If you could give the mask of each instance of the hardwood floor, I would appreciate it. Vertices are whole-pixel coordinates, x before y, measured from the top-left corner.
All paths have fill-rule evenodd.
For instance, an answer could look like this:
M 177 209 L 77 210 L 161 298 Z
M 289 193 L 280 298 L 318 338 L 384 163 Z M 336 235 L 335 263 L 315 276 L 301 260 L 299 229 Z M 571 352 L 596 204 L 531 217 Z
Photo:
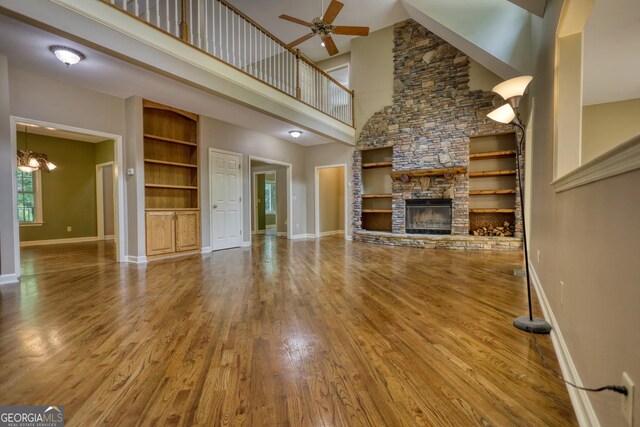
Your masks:
M 439 426 L 495 425 L 565 426 L 577 424 L 565 386 L 553 377 L 541 364 L 530 337 L 511 326 L 512 319 L 527 312 L 524 280 L 511 272 L 522 264 L 519 253 L 460 252 L 386 247 L 347 242 L 335 237 L 296 242 L 268 237 L 254 240 L 253 248 L 225 250 L 208 255 L 155 262 L 142 266 L 99 262 L 57 271 L 39 269 L 37 256 L 31 260 L 35 274 L 24 277 L 21 285 L 0 287 L 0 401 L 2 405 L 64 404 L 67 425 L 160 425 L 343 426 L 361 425 L 384 426 L 420 425 Z M 68 247 L 42 262 L 79 258 L 87 249 Z M 549 337 L 539 337 L 547 358 L 557 367 Z

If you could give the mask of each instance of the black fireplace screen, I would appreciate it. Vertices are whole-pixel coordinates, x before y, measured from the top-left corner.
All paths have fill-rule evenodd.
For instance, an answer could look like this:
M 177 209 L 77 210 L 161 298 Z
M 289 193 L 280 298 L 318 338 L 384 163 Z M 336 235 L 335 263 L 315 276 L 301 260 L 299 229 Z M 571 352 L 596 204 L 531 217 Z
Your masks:
M 451 234 L 452 212 L 452 199 L 414 199 L 405 201 L 406 208 L 405 221 L 405 225 L 406 233 L 417 234 Z

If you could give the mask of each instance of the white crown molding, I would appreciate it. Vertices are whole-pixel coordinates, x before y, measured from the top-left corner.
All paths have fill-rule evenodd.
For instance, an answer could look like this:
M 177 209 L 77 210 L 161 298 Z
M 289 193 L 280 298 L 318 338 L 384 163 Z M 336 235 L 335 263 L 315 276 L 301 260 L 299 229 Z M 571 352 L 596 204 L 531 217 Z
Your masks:
M 640 137 L 636 137 L 628 141 L 599 156 L 552 182 L 552 185 L 556 192 L 561 192 L 584 185 L 618 175 L 638 169 L 640 169 Z
M 533 265 L 530 262 L 530 274 L 538 299 L 543 311 L 544 317 L 552 326 L 553 328 L 550 334 L 555 351 L 564 379 L 573 383 L 579 386 L 583 385 L 577 370 L 550 305 Z M 577 418 L 580 426 L 585 426 L 600 427 L 599 421 L 586 391 L 577 389 L 567 385 L 567 389 Z

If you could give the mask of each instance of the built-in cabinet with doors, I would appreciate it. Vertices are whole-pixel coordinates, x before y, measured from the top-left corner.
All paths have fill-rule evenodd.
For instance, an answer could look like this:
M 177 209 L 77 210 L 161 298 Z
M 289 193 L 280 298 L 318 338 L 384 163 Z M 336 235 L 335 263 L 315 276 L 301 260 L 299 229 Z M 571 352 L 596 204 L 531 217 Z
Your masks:
M 146 229 L 146 252 L 148 257 L 158 257 L 199 251 L 201 246 L 200 239 L 198 140 L 198 115 L 145 100 L 143 104 L 144 132 L 144 158 Z

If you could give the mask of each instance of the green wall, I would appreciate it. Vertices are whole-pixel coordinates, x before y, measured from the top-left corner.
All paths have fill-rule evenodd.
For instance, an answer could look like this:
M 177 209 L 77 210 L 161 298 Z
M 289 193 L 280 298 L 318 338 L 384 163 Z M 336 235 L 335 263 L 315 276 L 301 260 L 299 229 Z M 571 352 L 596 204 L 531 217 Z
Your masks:
M 95 165 L 113 160 L 113 141 L 106 141 L 97 144 L 39 135 L 29 133 L 28 138 L 29 150 L 44 153 L 57 167 L 53 172 L 41 172 L 43 215 L 44 224 L 40 226 L 20 226 L 20 240 L 25 241 L 88 237 L 97 236 L 96 199 L 96 172 Z M 25 134 L 19 131 L 17 137 L 19 150 L 25 148 Z M 67 233 L 67 226 L 72 226 L 72 231 Z

